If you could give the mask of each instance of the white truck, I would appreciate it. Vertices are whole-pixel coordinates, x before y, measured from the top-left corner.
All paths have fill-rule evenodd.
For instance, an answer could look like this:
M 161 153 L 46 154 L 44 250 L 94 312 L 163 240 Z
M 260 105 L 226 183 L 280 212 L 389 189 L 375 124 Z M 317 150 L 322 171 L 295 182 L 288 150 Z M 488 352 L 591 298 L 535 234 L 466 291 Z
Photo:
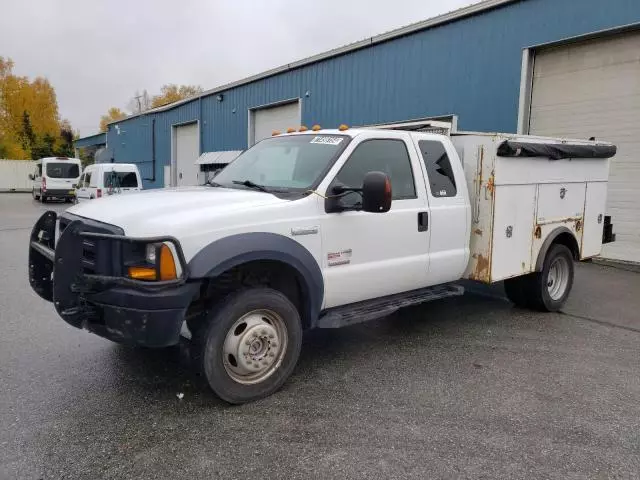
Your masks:
M 44 299 L 52 302 L 64 321 L 117 342 L 156 347 L 176 345 L 182 336 L 189 339 L 192 359 L 214 392 L 229 403 L 243 403 L 271 394 L 285 382 L 297 363 L 304 329 L 341 327 L 384 316 L 404 306 L 462 294 L 464 288 L 454 282 L 464 278 L 486 283 L 504 281 L 508 297 L 517 305 L 544 311 L 559 310 L 570 293 L 574 275 L 573 262 L 598 255 L 602 244 L 613 239 L 610 219 L 605 213 L 609 161 L 617 147 L 603 142 L 575 141 L 504 134 L 461 134 L 448 136 L 398 129 L 359 129 L 315 130 L 275 136 L 257 143 L 217 175 L 209 186 L 158 190 L 76 205 L 60 215 L 47 211 L 34 226 L 30 241 L 29 275 L 32 288 Z

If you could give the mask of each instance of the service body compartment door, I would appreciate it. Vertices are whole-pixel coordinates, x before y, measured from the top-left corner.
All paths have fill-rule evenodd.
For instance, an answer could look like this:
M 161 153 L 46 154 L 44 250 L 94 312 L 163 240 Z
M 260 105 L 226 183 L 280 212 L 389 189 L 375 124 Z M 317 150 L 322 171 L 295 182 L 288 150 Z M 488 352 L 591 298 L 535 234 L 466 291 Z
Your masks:
M 539 186 L 537 220 L 539 224 L 557 223 L 561 223 L 578 220 L 582 218 L 584 209 L 586 182 L 574 183 L 540 184 Z
M 491 281 L 497 281 L 531 272 L 533 268 L 531 262 L 531 249 L 534 232 L 536 197 L 537 185 L 505 185 L 496 187 L 495 194 L 493 234 L 491 265 Z

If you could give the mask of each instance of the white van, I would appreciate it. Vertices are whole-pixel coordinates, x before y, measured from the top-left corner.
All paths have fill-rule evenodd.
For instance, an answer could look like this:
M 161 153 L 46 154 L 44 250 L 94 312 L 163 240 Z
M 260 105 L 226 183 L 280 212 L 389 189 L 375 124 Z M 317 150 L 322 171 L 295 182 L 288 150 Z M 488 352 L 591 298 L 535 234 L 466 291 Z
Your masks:
M 66 201 L 71 201 L 75 198 L 74 184 L 76 184 L 80 176 L 81 168 L 81 160 L 76 158 L 60 157 L 48 157 L 39 159 L 35 163 L 35 172 L 28 177 L 33 181 L 32 192 L 33 198 L 42 202 L 55 198 L 62 199 Z
M 83 201 L 117 194 L 130 193 L 142 190 L 142 183 L 139 171 L 137 165 L 133 164 L 106 163 L 102 164 L 94 164 L 86 167 L 76 187 L 76 196 L 78 201 Z

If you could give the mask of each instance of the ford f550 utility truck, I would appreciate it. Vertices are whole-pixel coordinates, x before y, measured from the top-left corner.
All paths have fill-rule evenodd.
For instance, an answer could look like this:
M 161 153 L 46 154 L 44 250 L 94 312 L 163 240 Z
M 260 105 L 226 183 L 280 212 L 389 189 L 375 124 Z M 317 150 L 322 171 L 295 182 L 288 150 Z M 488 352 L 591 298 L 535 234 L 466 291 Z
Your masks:
M 37 221 L 30 238 L 29 274 L 31 286 L 42 298 L 53 303 L 60 316 L 70 325 L 88 330 L 113 341 L 153 347 L 177 345 L 181 336 L 190 339 L 192 359 L 215 393 L 230 403 L 243 403 L 271 394 L 285 382 L 297 363 L 304 329 L 336 328 L 385 316 L 404 306 L 462 294 L 464 289 L 454 282 L 465 278 L 488 284 L 504 280 L 508 297 L 517 305 L 543 311 L 559 310 L 569 295 L 574 277 L 573 262 L 599 255 L 602 243 L 612 239 L 610 219 L 604 216 L 609 162 L 617 148 L 606 143 L 508 135 L 467 133 L 448 136 L 398 129 L 340 129 L 281 134 L 255 144 L 217 175 L 208 186 L 150 191 L 136 195 L 100 199 L 73 207 L 60 215 L 48 211 Z

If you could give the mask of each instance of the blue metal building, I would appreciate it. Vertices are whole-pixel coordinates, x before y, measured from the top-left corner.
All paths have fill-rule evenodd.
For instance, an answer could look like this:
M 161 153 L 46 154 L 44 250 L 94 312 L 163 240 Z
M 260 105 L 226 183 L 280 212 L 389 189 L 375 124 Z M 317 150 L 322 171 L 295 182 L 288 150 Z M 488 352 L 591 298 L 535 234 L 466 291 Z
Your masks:
M 555 131 L 550 125 L 550 118 L 562 114 L 549 108 L 549 92 L 559 89 L 550 85 L 554 72 L 537 76 L 537 62 L 543 52 L 550 52 L 561 60 L 551 58 L 539 64 L 569 64 L 573 50 L 561 51 L 564 46 L 624 35 L 635 35 L 626 43 L 632 62 L 634 46 L 640 47 L 640 0 L 486 0 L 477 4 L 297 62 L 205 92 L 198 97 L 174 103 L 110 124 L 106 136 L 107 149 L 115 162 L 138 163 L 147 188 L 179 184 L 183 173 L 176 173 L 181 157 L 228 150 L 241 150 L 266 135 L 265 129 L 281 118 L 294 119 L 307 126 L 318 124 L 332 129 L 340 124 L 365 125 L 428 117 L 456 115 L 460 130 L 561 134 L 574 132 Z M 187 137 L 195 139 L 191 150 L 181 147 Z M 287 107 L 294 116 L 277 113 Z M 191 133 L 181 127 L 193 125 Z M 620 48 L 612 41 L 610 48 Z

